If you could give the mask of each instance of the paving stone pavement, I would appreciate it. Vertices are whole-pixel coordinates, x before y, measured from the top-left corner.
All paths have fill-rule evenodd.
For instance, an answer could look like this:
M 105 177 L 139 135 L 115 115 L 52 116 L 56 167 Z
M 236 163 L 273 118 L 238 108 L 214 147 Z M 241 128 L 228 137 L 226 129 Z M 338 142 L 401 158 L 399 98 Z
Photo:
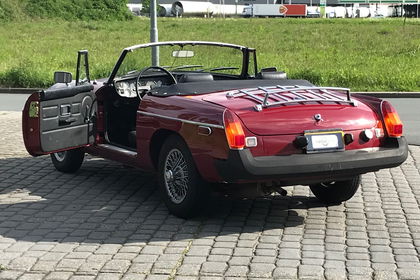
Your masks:
M 341 205 L 327 207 L 317 201 L 306 186 L 287 187 L 290 196 L 251 200 L 239 200 L 216 197 L 212 198 L 203 215 L 193 220 L 182 220 L 169 214 L 155 190 L 154 177 L 103 159 L 88 157 L 78 173 L 72 175 L 55 172 L 48 156 L 35 158 L 27 155 L 21 140 L 20 113 L 0 112 L 0 249 L 0 279 L 69 279 L 74 280 L 103 279 L 357 279 L 420 279 L 420 172 L 420 147 L 411 146 L 409 159 L 400 167 L 363 175 L 362 187 L 352 199 Z

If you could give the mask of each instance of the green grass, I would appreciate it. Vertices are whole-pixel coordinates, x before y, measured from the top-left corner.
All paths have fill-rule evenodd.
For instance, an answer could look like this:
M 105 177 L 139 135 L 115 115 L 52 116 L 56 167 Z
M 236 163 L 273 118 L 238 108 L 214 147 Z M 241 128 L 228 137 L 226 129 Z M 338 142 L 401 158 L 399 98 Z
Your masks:
M 420 91 L 420 20 L 407 19 L 405 25 L 402 19 L 227 19 L 159 18 L 159 40 L 199 40 L 220 41 L 246 45 L 257 49 L 259 67 L 276 66 L 280 69 L 287 72 L 290 78 L 302 78 L 307 79 L 318 85 L 348 87 L 356 91 Z M 124 47 L 149 41 L 149 19 L 137 18 L 131 21 L 117 22 L 88 21 L 35 20 L 3 23 L 0 27 L 0 87 L 43 87 L 51 85 L 53 72 L 57 70 L 75 71 L 77 49 L 89 49 L 91 72 L 94 78 L 104 77 L 108 75 Z

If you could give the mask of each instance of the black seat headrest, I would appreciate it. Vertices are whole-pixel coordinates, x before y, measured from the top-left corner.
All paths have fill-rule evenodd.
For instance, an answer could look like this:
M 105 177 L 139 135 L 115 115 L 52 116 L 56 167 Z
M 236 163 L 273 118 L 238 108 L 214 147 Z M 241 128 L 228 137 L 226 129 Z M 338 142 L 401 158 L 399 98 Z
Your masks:
M 190 73 L 186 74 L 183 74 L 179 80 L 180 83 L 199 82 L 208 81 L 212 81 L 214 80 L 212 74 L 208 73 Z
M 278 71 L 274 72 L 274 71 L 272 72 L 261 72 L 260 74 L 260 78 L 263 79 L 270 79 L 268 80 L 275 79 L 287 79 L 287 74 L 284 72 Z

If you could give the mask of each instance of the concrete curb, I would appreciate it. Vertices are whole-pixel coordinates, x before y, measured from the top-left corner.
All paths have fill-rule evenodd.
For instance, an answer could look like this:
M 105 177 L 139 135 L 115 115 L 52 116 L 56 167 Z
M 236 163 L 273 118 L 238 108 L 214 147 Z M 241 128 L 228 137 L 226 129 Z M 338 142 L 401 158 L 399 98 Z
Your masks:
M 368 95 L 380 98 L 420 98 L 420 92 L 350 92 L 353 94 L 359 94 Z M 42 89 L 37 88 L 0 88 L 0 94 L 31 94 Z

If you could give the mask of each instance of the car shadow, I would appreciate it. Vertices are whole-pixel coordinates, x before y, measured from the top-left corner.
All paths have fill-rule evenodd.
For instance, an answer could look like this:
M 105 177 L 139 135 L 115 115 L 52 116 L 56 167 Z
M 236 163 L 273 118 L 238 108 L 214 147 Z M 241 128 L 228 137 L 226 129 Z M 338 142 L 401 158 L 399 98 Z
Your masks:
M 325 206 L 312 197 L 301 195 L 281 197 L 277 196 L 261 199 L 234 199 L 215 194 L 208 198 L 201 214 L 195 218 L 187 220 L 178 218 L 170 214 L 158 195 L 154 176 L 133 169 L 125 168 L 119 164 L 101 159 L 88 157 L 79 171 L 74 174 L 64 174 L 54 170 L 49 157 L 0 158 L 0 236 L 17 240 L 40 242 L 70 242 L 111 244 L 127 243 L 144 244 L 154 241 L 174 241 L 200 237 L 210 237 L 232 234 L 250 233 L 298 226 L 303 224 L 304 218 L 299 212 L 306 209 Z

